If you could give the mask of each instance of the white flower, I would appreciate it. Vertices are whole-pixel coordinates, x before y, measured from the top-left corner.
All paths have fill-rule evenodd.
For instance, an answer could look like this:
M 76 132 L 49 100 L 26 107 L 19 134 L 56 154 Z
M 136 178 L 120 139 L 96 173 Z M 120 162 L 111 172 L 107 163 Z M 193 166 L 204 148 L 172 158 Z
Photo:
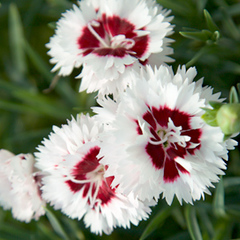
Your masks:
M 172 34 L 173 26 L 169 23 L 173 18 L 168 16 L 171 11 L 166 11 L 153 0 L 94 0 L 84 0 L 78 2 L 79 6 L 73 5 L 73 9 L 66 12 L 57 23 L 57 28 L 55 34 L 46 46 L 50 49 L 48 53 L 52 58 L 49 62 L 56 64 L 52 71 L 60 70 L 59 75 L 65 76 L 70 74 L 74 68 L 83 65 L 83 70 L 79 77 L 82 77 L 82 82 L 80 87 L 80 91 L 87 90 L 87 92 L 99 91 L 100 96 L 109 93 L 115 94 L 127 86 L 126 73 L 134 66 L 139 68 L 140 64 L 145 64 L 149 61 L 151 64 L 158 65 L 172 60 L 167 55 L 172 54 L 173 50 L 168 45 L 172 41 L 165 36 Z
M 128 197 L 116 192 L 116 188 L 111 188 L 110 186 L 114 178 L 110 177 L 105 178 L 104 173 L 108 167 L 99 163 L 99 159 L 97 156 L 100 150 L 98 138 L 98 134 L 103 131 L 102 125 L 95 121 L 95 118 L 79 114 L 76 120 L 74 118 L 61 128 L 53 127 L 53 133 L 50 134 L 49 139 L 44 139 L 43 146 L 38 147 L 39 152 L 35 153 L 37 160 L 37 167 L 41 169 L 45 175 L 42 180 L 43 184 L 42 190 L 43 192 L 43 198 L 57 209 L 61 209 L 63 213 L 72 218 L 77 218 L 80 220 L 83 216 L 86 227 L 90 226 L 91 231 L 101 235 L 103 233 L 110 234 L 114 227 L 121 226 L 125 227 L 130 227 L 130 223 L 137 225 L 140 220 L 147 218 L 150 212 L 150 208 L 140 201 L 133 197 L 132 193 Z
M 100 138 L 102 142 L 99 157 L 103 157 L 99 163 L 110 165 L 105 173 L 106 177 L 114 177 L 112 187 L 118 186 L 117 191 L 126 194 L 133 192 L 140 200 L 158 198 L 161 193 L 170 206 L 175 194 L 179 202 L 183 200 L 188 203 L 204 197 L 204 193 L 211 194 L 207 187 L 213 187 L 212 183 L 219 180 L 218 175 L 223 175 L 227 165 L 223 159 L 227 160 L 227 147 L 232 148 L 236 143 L 233 139 L 223 143 L 223 134 L 219 127 L 211 127 L 204 122 L 201 117 L 204 112 L 201 108 L 208 107 L 208 101 L 222 101 L 219 94 L 213 94 L 211 87 L 202 87 L 202 79 L 193 83 L 196 72 L 195 68 L 190 68 L 187 72 L 185 67 L 179 68 L 175 75 L 170 67 L 163 66 L 153 71 L 150 67 L 138 74 L 133 72 L 131 76 L 135 81 L 126 91 L 122 93 L 116 101 L 107 98 L 98 101 L 102 108 L 93 108 L 98 115 L 97 117 L 103 124 L 105 116 L 105 122 L 109 130 L 102 133 Z
M 15 155 L 10 152 L 6 150 L 2 149 L 0 152 L 0 203 L 4 209 L 12 209 L 13 217 L 21 221 L 29 222 L 33 219 L 38 220 L 41 215 L 45 214 L 44 206 L 45 202 L 42 200 L 39 187 L 38 174 L 33 172 L 34 168 L 34 157 L 30 154 L 21 154 Z

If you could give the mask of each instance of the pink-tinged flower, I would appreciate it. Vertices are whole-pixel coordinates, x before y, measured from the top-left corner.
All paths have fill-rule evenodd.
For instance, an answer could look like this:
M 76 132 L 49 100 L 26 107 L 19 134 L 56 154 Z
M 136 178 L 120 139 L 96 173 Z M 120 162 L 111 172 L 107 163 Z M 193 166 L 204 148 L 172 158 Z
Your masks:
M 34 173 L 34 157 L 30 154 L 21 154 L 15 155 L 10 152 L 6 150 L 2 149 L 0 152 L 0 205 L 2 205 L 4 209 L 11 209 L 12 211 L 13 217 L 21 221 L 29 222 L 33 219 L 38 220 L 40 216 L 45 214 L 44 206 L 45 204 L 41 197 L 39 185 L 40 183 L 38 179 L 38 173 Z
M 48 53 L 52 58 L 49 62 L 56 64 L 52 71 L 59 70 L 59 75 L 65 76 L 70 74 L 74 68 L 83 65 L 83 70 L 79 77 L 82 77 L 82 82 L 80 87 L 80 91 L 86 90 L 89 92 L 99 91 L 100 95 L 112 93 L 114 94 L 126 87 L 128 83 L 126 76 L 129 70 L 133 67 L 137 67 L 148 62 L 159 65 L 172 60 L 168 55 L 173 53 L 173 49 L 167 46 L 173 41 L 165 37 L 172 34 L 173 27 L 169 22 L 173 19 L 169 15 L 170 11 L 165 10 L 153 0 L 100 0 L 96 1 L 90 0 L 84 0 L 78 3 L 79 7 L 73 4 L 73 9 L 66 12 L 57 23 L 57 28 L 55 34 L 46 46 L 50 49 Z
M 77 218 L 80 220 L 83 216 L 86 227 L 90 227 L 91 231 L 101 235 L 103 233 L 110 234 L 115 227 L 120 226 L 125 227 L 130 227 L 130 223 L 137 225 L 140 220 L 147 218 L 150 212 L 150 208 L 140 201 L 133 197 L 132 193 L 128 197 L 116 192 L 116 188 L 110 187 L 114 177 L 104 177 L 104 173 L 108 167 L 99 163 L 100 159 L 97 157 L 100 150 L 98 138 L 98 134 L 103 131 L 102 125 L 95 121 L 95 118 L 79 114 L 76 120 L 74 118 L 61 128 L 53 127 L 53 133 L 50 134 L 49 139 L 44 139 L 43 146 L 38 147 L 39 152 L 35 154 L 37 158 L 37 167 L 41 169 L 44 173 L 42 181 L 43 185 L 42 189 L 43 193 L 43 198 L 57 209 L 61 209 L 63 213 L 72 218 Z
M 131 192 L 141 200 L 156 198 L 161 194 L 170 206 L 175 195 L 181 204 L 183 199 L 187 204 L 204 197 L 204 193 L 210 194 L 209 187 L 213 187 L 213 183 L 219 180 L 218 175 L 223 175 L 226 168 L 225 160 L 227 160 L 227 149 L 233 148 L 237 143 L 233 140 L 223 141 L 223 134 L 219 127 L 212 127 L 206 124 L 201 117 L 204 112 L 202 108 L 208 107 L 208 101 L 222 101 L 219 94 L 213 94 L 211 87 L 202 87 L 202 79 L 196 82 L 192 82 L 197 72 L 194 67 L 186 71 L 185 67 L 179 68 L 175 76 L 171 68 L 162 65 L 159 69 L 152 70 L 149 66 L 139 74 L 133 72 L 130 77 L 134 78 L 135 82 L 124 92 L 120 95 L 118 100 L 114 101 L 108 98 L 99 100 L 100 108 L 93 108 L 97 115 L 98 120 L 108 126 L 108 130 L 101 134 L 102 143 L 100 153 L 98 157 L 102 157 L 99 163 L 110 165 L 105 173 L 105 177 L 114 177 L 111 187 L 118 186 L 116 190 L 126 195 Z

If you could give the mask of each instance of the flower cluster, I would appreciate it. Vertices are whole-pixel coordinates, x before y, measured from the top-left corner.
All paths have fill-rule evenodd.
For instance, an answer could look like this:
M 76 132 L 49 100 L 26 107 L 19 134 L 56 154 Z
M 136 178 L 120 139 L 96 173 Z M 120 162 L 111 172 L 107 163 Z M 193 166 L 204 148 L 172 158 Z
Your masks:
M 238 144 L 232 139 L 225 140 L 220 127 L 208 125 L 203 119 L 204 109 L 211 108 L 210 101 L 221 103 L 220 93 L 213 93 L 212 87 L 203 87 L 203 78 L 195 82 L 197 72 L 194 67 L 187 70 L 185 66 L 180 66 L 175 74 L 167 63 L 173 60 L 169 57 L 174 51 L 169 45 L 173 41 L 167 37 L 174 32 L 169 11 L 164 9 L 153 0 L 82 0 L 70 10 L 66 12 L 58 22 L 55 34 L 47 45 L 51 58 L 50 62 L 55 64 L 53 70 L 64 76 L 71 74 L 72 69 L 82 67 L 82 71 L 77 78 L 81 78 L 80 91 L 97 92 L 98 107 L 93 107 L 94 116 L 79 114 L 60 127 L 54 126 L 51 134 L 37 148 L 35 165 L 41 173 L 33 173 L 33 165 L 34 159 L 32 155 L 14 155 L 4 150 L 0 154 L 0 174 L 3 180 L 0 184 L 0 202 L 6 209 L 11 208 L 15 217 L 27 222 L 44 214 L 43 206 L 45 201 L 71 218 L 82 219 L 87 227 L 97 234 L 110 234 L 115 227 L 129 228 L 131 223 L 137 225 L 143 219 L 147 219 L 152 209 L 162 195 L 170 206 L 175 196 L 182 205 L 183 200 L 188 203 L 204 198 L 204 194 L 212 194 L 209 190 L 224 172 L 228 158 L 228 151 Z M 27 204 L 29 210 L 22 214 L 23 204 Z M 12 198 L 14 194 L 21 197 Z M 8 201 L 10 198 L 17 202 Z

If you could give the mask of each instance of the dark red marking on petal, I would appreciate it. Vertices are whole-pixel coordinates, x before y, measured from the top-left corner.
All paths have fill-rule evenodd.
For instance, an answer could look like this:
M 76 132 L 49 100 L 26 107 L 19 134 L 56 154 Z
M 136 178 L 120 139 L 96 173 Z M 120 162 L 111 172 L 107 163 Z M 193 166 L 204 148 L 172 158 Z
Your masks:
M 176 163 L 176 166 L 178 169 L 179 170 L 183 173 L 185 174 L 189 174 L 189 172 L 182 166 L 178 163 Z
M 100 187 L 98 192 L 97 199 L 100 199 L 101 200 L 101 204 L 102 206 L 110 202 L 111 199 L 115 197 L 115 190 L 110 187 L 112 180 L 113 182 L 113 177 L 110 177 L 105 179 L 107 180 L 102 182 L 102 186 Z
M 166 182 L 174 182 L 179 176 L 178 169 L 177 169 L 175 161 L 172 159 L 167 157 L 165 161 L 164 168 L 164 173 L 163 180 Z
M 150 109 L 141 117 L 150 125 L 149 129 L 153 137 L 150 139 L 153 141 L 161 141 L 157 131 L 163 131 L 162 133 L 168 128 L 169 118 L 171 119 L 176 127 L 181 127 L 181 135 L 185 135 L 191 138 L 189 142 L 186 142 L 186 147 L 182 147 L 176 142 L 172 142 L 159 144 L 155 145 L 149 142 L 146 145 L 145 149 L 151 160 L 153 165 L 157 169 L 164 168 L 164 182 L 174 182 L 179 176 L 179 171 L 185 174 L 190 174 L 187 170 L 174 160 L 178 157 L 184 158 L 187 153 L 194 154 L 195 150 L 200 148 L 201 144 L 200 140 L 202 133 L 201 129 L 191 129 L 191 123 L 190 125 L 192 115 L 189 115 L 188 113 L 180 111 L 177 109 L 171 109 L 166 106 L 164 106 L 157 109 L 155 106 Z M 196 147 L 191 149 L 191 143 L 200 144 Z
M 114 178 L 115 177 L 108 177 L 104 179 L 106 180 L 104 181 L 103 179 L 102 183 L 101 187 L 100 185 L 96 198 L 96 199 L 100 200 L 100 202 L 101 206 L 102 206 L 109 203 L 115 196 L 115 189 L 113 189 L 111 188 L 111 184 Z M 96 190 L 96 185 L 94 183 L 91 194 L 93 198 Z M 94 208 L 100 203 L 98 202 L 97 201 L 93 207 Z M 88 199 L 88 203 L 90 206 L 90 202 Z
M 98 146 L 94 146 L 96 147 L 91 148 L 87 154 L 83 157 L 82 161 L 77 164 L 74 168 L 72 173 L 75 177 L 76 176 L 80 175 L 85 174 L 92 171 L 98 167 L 100 165 L 99 162 L 100 159 L 97 158 L 98 152 L 99 154 L 100 149 Z
M 129 49 L 127 49 L 121 46 L 114 48 L 106 48 L 106 46 L 102 47 L 99 41 L 91 32 L 86 25 L 82 30 L 81 36 L 78 38 L 77 43 L 79 49 L 84 50 L 82 54 L 85 56 L 91 53 L 101 56 L 105 56 L 109 55 L 122 58 L 127 54 L 137 58 L 141 58 L 144 55 L 148 48 L 149 36 L 144 36 L 138 37 L 134 31 L 136 30 L 134 25 L 127 20 L 118 16 L 114 16 L 108 17 L 103 13 L 102 19 L 98 19 L 99 27 L 91 26 L 94 30 L 106 43 L 110 45 L 111 38 L 118 35 L 125 35 L 125 38 L 134 40 L 135 43 L 133 47 Z
M 143 115 L 143 119 L 149 124 L 150 124 L 153 129 L 156 130 L 157 127 L 156 122 L 156 121 L 153 116 L 151 112 L 147 111 L 149 112 L 147 112 Z
M 136 129 L 138 134 L 141 135 L 143 134 L 142 129 L 141 129 L 139 124 L 137 120 L 134 120 L 134 122 L 135 122 L 137 126 Z
M 114 16 L 108 17 L 104 14 L 102 15 L 103 23 L 104 27 L 106 31 L 111 36 L 116 36 L 121 34 L 126 36 L 126 38 L 132 38 L 136 36 L 137 34 L 133 32 L 135 30 L 135 26 L 128 21 L 128 20 L 120 18 L 119 16 Z
M 180 171 L 184 174 L 189 174 L 189 173 L 186 169 L 176 162 L 171 158 L 166 158 L 165 164 L 164 167 L 164 176 L 163 178 L 165 182 L 172 182 L 176 181 L 177 178 L 180 177 L 179 172 Z
M 85 56 L 86 56 L 91 53 L 96 49 L 94 48 L 88 48 L 90 49 L 85 49 L 87 50 L 83 51 L 82 55 Z
M 93 171 L 95 169 L 100 165 L 99 162 L 100 159 L 97 158 L 97 156 L 100 150 L 100 148 L 96 146 L 90 149 L 89 150 L 89 151 L 83 158 L 80 162 L 75 165 L 73 171 L 72 169 L 72 174 L 75 178 L 77 180 L 86 180 L 86 174 Z M 83 184 L 75 183 L 70 180 L 66 181 L 72 192 L 74 192 L 74 193 L 85 187 L 83 194 L 84 198 L 85 197 L 90 187 L 90 185 L 89 183 Z
M 67 180 L 65 183 L 68 185 L 71 190 L 71 191 L 75 193 L 79 191 L 84 187 L 83 196 L 84 197 L 86 197 L 88 192 L 90 188 L 90 183 L 81 184 L 70 181 L 72 180 Z M 84 180 L 83 177 L 81 180 Z M 79 180 L 81 179 L 77 179 Z
M 167 154 L 170 158 L 175 159 L 176 157 L 180 157 L 183 158 L 186 154 L 186 148 L 184 148 L 180 146 L 176 143 L 172 144 L 174 143 L 171 143 L 170 147 L 166 150 Z
M 87 173 L 91 172 L 97 168 L 100 165 L 99 162 L 101 158 L 98 159 L 97 156 L 100 150 L 101 149 L 97 146 L 93 147 L 88 152 L 79 163 L 77 163 L 72 171 L 72 174 L 76 180 L 86 180 L 87 178 Z M 110 177 L 103 179 L 101 186 L 99 188 L 96 198 L 101 201 L 101 205 L 108 204 L 115 195 L 115 189 L 111 189 L 111 184 L 114 178 L 115 177 Z M 91 184 L 90 183 L 86 183 L 82 184 L 73 182 L 69 180 L 65 182 L 68 185 L 72 192 L 76 193 L 77 192 L 83 188 L 83 197 L 86 197 L 89 193 L 90 188 Z M 92 198 L 95 194 L 96 189 L 96 185 L 97 184 L 93 183 L 91 193 Z M 90 200 L 88 198 L 88 204 L 90 204 Z M 100 202 L 96 202 L 96 203 L 94 207 Z M 107 166 L 104 167 L 107 168 Z
M 81 36 L 78 38 L 77 43 L 79 47 L 79 49 L 91 49 L 96 48 L 100 46 L 100 42 L 99 41 L 90 31 L 86 25 L 82 30 Z M 92 27 L 97 33 L 100 37 L 104 39 L 105 37 L 105 33 L 103 25 L 100 21 L 99 23 L 100 24 L 98 27 L 92 26 Z
M 118 47 L 120 48 L 99 48 L 92 51 L 92 53 L 93 53 L 99 56 L 106 56 L 108 55 L 116 57 L 122 58 L 127 54 L 128 54 L 126 49 L 122 47 Z
M 152 107 L 152 113 L 154 117 L 158 124 L 162 127 L 166 127 L 168 126 L 169 118 L 170 117 L 172 117 L 173 112 L 174 111 L 166 107 L 161 107 L 158 109 L 157 109 L 154 107 Z
M 190 124 L 190 120 L 192 116 L 184 112 L 182 112 L 178 110 L 174 109 L 172 112 L 171 118 L 174 123 L 174 125 L 178 127 L 179 126 L 183 127 L 182 128 L 182 130 L 187 130 L 191 129 Z
M 148 64 L 149 60 L 147 59 L 143 61 L 141 60 L 139 60 L 139 63 L 144 66 L 146 66 Z
M 153 165 L 156 169 L 160 169 L 163 168 L 164 164 L 164 160 L 166 155 L 164 150 L 162 146 L 163 145 L 154 145 L 150 143 L 148 143 L 145 148 L 146 150 L 146 151 L 150 157 Z
M 167 127 L 169 119 L 170 117 L 173 122 L 176 127 L 177 127 L 181 126 L 182 130 L 181 131 L 181 135 L 185 135 L 191 137 L 191 139 L 189 143 L 187 143 L 186 149 L 189 145 L 190 147 L 190 142 L 193 143 L 200 144 L 195 148 L 191 149 L 187 149 L 190 154 L 193 154 L 195 150 L 200 148 L 201 147 L 200 140 L 202 134 L 201 129 L 191 129 L 191 126 L 190 121 L 192 116 L 187 113 L 180 111 L 177 109 L 171 109 L 165 106 L 158 109 L 154 108 L 153 106 L 152 111 L 154 118 L 161 127 Z M 180 146 L 176 148 L 178 148 L 180 152 Z
M 141 58 L 147 50 L 148 48 L 149 37 L 147 34 L 146 36 L 138 37 L 133 38 L 134 42 L 135 40 L 135 44 L 131 49 L 131 51 L 135 52 L 137 54 L 132 54 L 132 56 L 139 58 Z
M 150 128 L 150 131 L 154 138 L 151 138 L 152 141 L 160 141 L 161 140 L 157 133 L 156 132 L 153 128 Z
M 185 133 L 182 134 L 185 134 L 191 137 L 191 142 L 196 144 L 200 144 L 194 148 L 190 149 L 192 148 L 188 148 L 187 150 L 190 154 L 194 154 L 194 151 L 201 148 L 200 139 L 202 135 L 202 133 L 201 129 L 194 129 L 190 130 Z M 187 143 L 187 147 L 190 146 L 190 143 Z

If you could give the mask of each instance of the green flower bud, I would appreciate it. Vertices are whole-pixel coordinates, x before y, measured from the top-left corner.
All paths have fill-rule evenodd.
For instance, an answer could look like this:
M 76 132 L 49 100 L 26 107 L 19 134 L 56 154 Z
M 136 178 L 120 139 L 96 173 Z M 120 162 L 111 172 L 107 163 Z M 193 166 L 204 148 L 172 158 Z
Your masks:
M 225 135 L 230 135 L 234 133 L 240 132 L 240 103 L 234 103 L 230 104 L 225 104 L 221 106 L 217 113 L 216 118 L 217 123 L 220 128 Z

